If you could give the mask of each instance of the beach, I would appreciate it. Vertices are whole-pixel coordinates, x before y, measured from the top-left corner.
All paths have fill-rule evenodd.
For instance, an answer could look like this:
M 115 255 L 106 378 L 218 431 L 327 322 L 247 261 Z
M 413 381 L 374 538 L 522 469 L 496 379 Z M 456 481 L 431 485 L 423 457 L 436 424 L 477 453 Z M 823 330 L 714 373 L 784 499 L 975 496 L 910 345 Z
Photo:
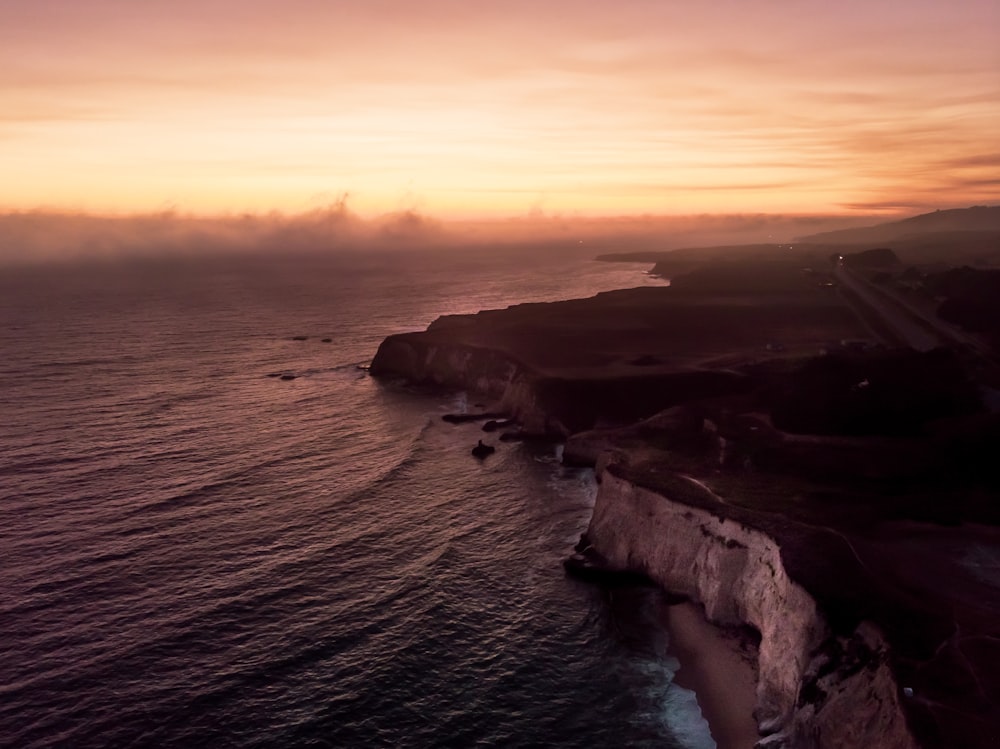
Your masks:
M 707 620 L 701 607 L 691 602 L 663 606 L 662 617 L 669 634 L 668 653 L 676 657 L 680 665 L 675 677 L 675 683 L 695 692 L 700 707 L 719 749 L 751 749 L 759 738 L 757 725 L 753 715 L 757 680 L 755 659 L 756 647 L 743 633 L 715 626 Z

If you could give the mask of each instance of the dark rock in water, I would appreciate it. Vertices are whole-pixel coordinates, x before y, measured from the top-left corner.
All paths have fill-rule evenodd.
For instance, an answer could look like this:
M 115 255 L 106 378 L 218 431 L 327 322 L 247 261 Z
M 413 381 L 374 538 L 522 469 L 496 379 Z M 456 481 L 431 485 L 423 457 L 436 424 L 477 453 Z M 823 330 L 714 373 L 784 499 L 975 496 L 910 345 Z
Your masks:
M 514 425 L 515 421 L 508 419 L 503 419 L 499 420 L 492 420 L 488 421 L 483 425 L 482 430 L 485 432 L 491 432 Z
M 491 412 L 482 412 L 484 413 L 464 414 L 446 414 L 442 416 L 442 420 L 450 423 L 457 424 L 497 418 L 502 418 L 503 414 Z
M 324 338 L 320 340 L 322 341 L 320 342 L 327 343 L 331 343 L 333 339 L 329 338 Z
M 481 403 L 476 403 L 475 405 L 474 403 L 474 407 L 479 408 L 485 408 L 485 404 Z
M 282 373 L 278 372 L 274 372 L 272 373 L 268 373 L 266 376 L 270 378 L 276 378 L 280 377 Z
M 479 440 L 477 445 L 473 447 L 471 452 L 473 456 L 482 459 L 494 453 L 496 448 L 494 446 L 486 444 Z
M 618 569 L 610 566 L 607 561 L 591 547 L 582 552 L 576 552 L 563 561 L 564 568 L 569 575 L 585 581 L 611 586 L 626 585 L 634 585 L 653 586 L 654 584 L 647 576 L 637 572 Z
M 286 381 L 293 380 L 297 378 L 297 376 L 292 374 L 282 374 L 280 377 L 281 380 Z
M 303 336 L 299 335 L 301 336 L 294 336 L 293 335 L 292 340 L 297 341 L 304 341 L 308 339 L 308 336 Z

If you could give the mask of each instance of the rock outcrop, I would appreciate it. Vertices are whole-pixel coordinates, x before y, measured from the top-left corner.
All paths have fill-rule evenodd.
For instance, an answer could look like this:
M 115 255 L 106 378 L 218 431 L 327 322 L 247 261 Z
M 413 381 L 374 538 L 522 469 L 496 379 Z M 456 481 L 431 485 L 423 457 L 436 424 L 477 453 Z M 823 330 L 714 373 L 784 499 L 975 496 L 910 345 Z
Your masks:
M 496 448 L 492 445 L 484 443 L 480 439 L 475 447 L 472 448 L 471 453 L 473 456 L 482 460 L 495 452 Z

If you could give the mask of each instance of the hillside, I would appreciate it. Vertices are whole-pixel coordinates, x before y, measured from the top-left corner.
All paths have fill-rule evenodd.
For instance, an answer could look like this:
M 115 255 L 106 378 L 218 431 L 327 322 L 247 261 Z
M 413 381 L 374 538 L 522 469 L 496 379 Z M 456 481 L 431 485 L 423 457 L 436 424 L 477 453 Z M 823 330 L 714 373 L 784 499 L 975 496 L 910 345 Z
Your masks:
M 938 210 L 932 213 L 918 215 L 907 219 L 859 228 L 819 233 L 798 238 L 798 242 L 829 244 L 885 244 L 921 235 L 936 233 L 1000 231 L 1000 206 L 975 206 L 964 209 Z

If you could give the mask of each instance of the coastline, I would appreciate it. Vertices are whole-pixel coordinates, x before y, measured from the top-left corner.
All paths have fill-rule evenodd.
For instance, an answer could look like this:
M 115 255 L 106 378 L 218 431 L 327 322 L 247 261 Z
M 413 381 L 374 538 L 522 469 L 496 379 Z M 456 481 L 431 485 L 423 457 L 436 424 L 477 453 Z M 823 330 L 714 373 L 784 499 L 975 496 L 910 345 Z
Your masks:
M 933 540 L 956 521 L 1000 522 L 981 490 L 995 479 L 985 460 L 999 423 L 978 416 L 957 353 L 851 348 L 850 329 L 858 324 L 829 283 L 815 284 L 817 262 L 804 269 L 785 261 L 781 268 L 754 268 L 756 285 L 722 267 L 667 294 L 635 289 L 543 305 L 521 305 L 438 321 L 425 332 L 388 336 L 373 361 L 371 373 L 422 385 L 467 391 L 491 400 L 521 428 L 504 438 L 566 438 L 564 463 L 595 466 L 600 487 L 586 538 L 606 570 L 644 575 L 659 586 L 704 606 L 709 621 L 723 625 L 721 633 L 683 608 L 671 613 L 675 656 L 685 663 L 677 685 L 696 689 L 706 722 L 720 746 L 891 747 L 937 746 L 956 736 L 977 747 L 996 723 L 991 696 L 973 686 L 991 683 L 998 652 L 977 644 L 977 660 L 960 653 L 966 642 L 987 637 L 998 587 L 986 584 L 976 600 L 959 601 L 939 577 L 922 579 L 896 557 L 934 558 L 935 567 L 961 568 L 958 548 L 921 543 L 921 553 L 910 550 L 896 525 L 910 519 Z M 734 643 L 717 642 L 730 624 L 758 631 L 757 687 L 731 684 Z M 960 467 L 965 480 L 953 486 L 926 483 L 926 477 L 953 476 Z M 933 675 L 940 672 L 971 688 L 942 690 Z M 915 414 L 940 430 L 924 432 L 898 414 Z M 893 398 L 867 398 L 875 378 Z M 921 410 L 915 406 L 930 397 L 945 410 Z M 969 633 L 958 642 L 951 636 L 958 627 Z M 750 693 L 750 708 L 732 707 Z M 888 495 L 881 490 L 888 481 L 898 490 Z
M 676 658 L 680 665 L 675 677 L 675 683 L 694 692 L 718 749 L 752 749 L 760 737 L 754 714 L 757 682 L 756 647 L 748 638 L 710 623 L 699 605 L 689 602 L 676 604 L 663 604 L 661 617 L 669 636 L 668 653 Z

